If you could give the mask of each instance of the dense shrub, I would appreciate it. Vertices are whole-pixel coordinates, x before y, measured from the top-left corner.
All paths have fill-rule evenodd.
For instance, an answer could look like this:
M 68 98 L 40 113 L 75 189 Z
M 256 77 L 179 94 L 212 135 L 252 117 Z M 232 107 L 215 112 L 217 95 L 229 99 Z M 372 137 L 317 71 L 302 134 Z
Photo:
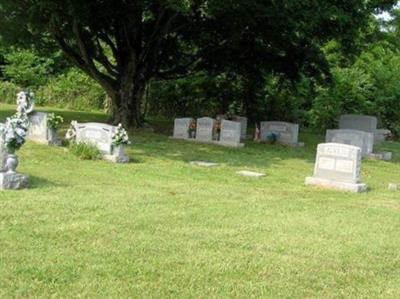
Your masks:
M 46 84 L 54 62 L 51 58 L 44 58 L 36 54 L 30 50 L 13 50 L 11 49 L 4 54 L 5 64 L 2 68 L 3 76 L 17 85 L 24 86 L 24 88 L 35 88 Z
M 48 84 L 38 89 L 37 94 L 37 100 L 39 104 L 46 105 L 51 105 L 73 109 L 82 110 L 97 110 L 105 108 L 107 98 L 102 88 L 94 81 L 86 75 L 76 69 L 70 69 L 68 72 L 57 77 L 49 80 Z
M 11 82 L 4 81 L 0 81 L 0 102 L 5 103 L 11 104 L 15 104 L 16 100 L 16 96 L 19 91 L 21 91 L 20 87 L 15 84 Z

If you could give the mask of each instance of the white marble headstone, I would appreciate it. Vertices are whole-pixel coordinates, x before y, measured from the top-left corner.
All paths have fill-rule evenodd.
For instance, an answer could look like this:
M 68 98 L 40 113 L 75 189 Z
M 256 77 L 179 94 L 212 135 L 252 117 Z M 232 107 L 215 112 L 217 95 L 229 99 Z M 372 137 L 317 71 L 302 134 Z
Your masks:
M 367 186 L 361 183 L 361 148 L 356 146 L 334 143 L 326 143 L 324 144 L 319 144 L 318 147 L 313 177 L 308 177 L 305 181 L 307 185 L 316 185 L 355 192 L 367 191 Z
M 75 128 L 76 130 L 76 142 L 83 142 L 88 143 L 94 145 L 104 154 L 111 155 L 112 153 L 112 137 L 117 127 L 100 123 L 83 123 L 81 124 L 77 124 Z
M 36 142 L 43 143 L 48 143 L 48 127 L 47 122 L 48 118 L 48 114 L 43 112 L 34 112 L 28 115 L 29 122 L 28 139 Z

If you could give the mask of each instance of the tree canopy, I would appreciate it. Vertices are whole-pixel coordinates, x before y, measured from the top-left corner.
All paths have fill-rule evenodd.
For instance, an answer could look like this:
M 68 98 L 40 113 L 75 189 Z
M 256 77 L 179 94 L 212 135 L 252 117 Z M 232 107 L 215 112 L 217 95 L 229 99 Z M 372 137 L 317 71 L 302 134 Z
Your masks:
M 330 71 L 322 45 L 334 39 L 346 49 L 350 47 L 362 28 L 366 25 L 372 12 L 391 7 L 397 1 L 381 0 L 348 0 L 344 1 L 326 0 L 315 1 L 311 0 L 296 1 L 254 0 L 95 0 L 86 1 L 65 0 L 1 0 L 0 5 L 0 32 L 2 40 L 15 44 L 34 44 L 41 50 L 51 49 L 56 44 L 73 63 L 100 84 L 112 100 L 112 115 L 114 122 L 121 122 L 127 126 L 136 126 L 141 124 L 141 103 L 146 86 L 152 78 L 172 78 L 186 75 L 198 70 L 216 73 L 227 71 L 244 76 L 248 82 L 248 92 L 246 101 L 250 102 L 254 99 L 251 93 L 258 89 L 264 75 L 274 73 L 296 81 L 300 74 L 320 79 L 329 78 Z

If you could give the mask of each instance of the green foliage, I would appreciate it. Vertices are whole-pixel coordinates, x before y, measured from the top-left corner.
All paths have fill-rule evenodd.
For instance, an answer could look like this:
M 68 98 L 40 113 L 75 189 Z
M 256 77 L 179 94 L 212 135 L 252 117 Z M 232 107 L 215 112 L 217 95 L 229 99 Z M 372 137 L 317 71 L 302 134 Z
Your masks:
M 52 105 L 60 107 L 66 107 L 79 110 L 97 110 L 105 108 L 107 98 L 101 87 L 93 80 L 79 70 L 72 68 L 67 72 L 49 80 L 48 84 L 38 89 L 36 95 L 39 104 L 46 105 Z
M 5 64 L 2 68 L 4 76 L 14 83 L 25 88 L 29 88 L 41 86 L 46 84 L 48 79 L 48 75 L 51 73 L 51 69 L 54 62 L 52 59 L 40 57 L 31 50 L 25 50 L 9 49 L 12 50 L 4 54 L 5 60 Z
M 48 114 L 47 123 L 49 128 L 57 130 L 56 129 L 60 128 L 64 121 L 63 117 L 60 116 L 55 114 L 56 113 L 50 113 Z
M 332 70 L 333 78 L 333 85 L 325 87 L 321 86 L 317 89 L 317 95 L 313 102 L 312 108 L 309 114 L 310 120 L 310 124 L 315 128 L 322 130 L 329 128 L 335 128 L 341 114 L 345 113 L 364 114 L 372 114 L 374 106 L 371 101 L 374 90 L 374 86 L 370 75 L 363 70 L 356 67 L 350 68 L 336 68 Z
M 16 97 L 17 93 L 21 91 L 22 89 L 14 83 L 6 81 L 1 81 L 0 79 L 0 102 L 4 103 L 15 104 L 16 100 Z
M 96 146 L 87 143 L 81 142 L 78 143 L 72 142 L 69 145 L 69 151 L 74 155 L 80 159 L 83 160 L 97 160 L 101 158 L 101 154 L 99 150 L 98 150 Z

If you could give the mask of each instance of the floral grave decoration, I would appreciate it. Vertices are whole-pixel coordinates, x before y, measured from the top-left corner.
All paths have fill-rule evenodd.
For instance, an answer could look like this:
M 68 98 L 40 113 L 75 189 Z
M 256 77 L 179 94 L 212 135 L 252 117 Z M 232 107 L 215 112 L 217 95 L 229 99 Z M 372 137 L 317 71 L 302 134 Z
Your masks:
M 18 150 L 20 149 L 25 142 L 29 126 L 29 122 L 26 115 L 15 115 L 6 119 L 6 121 L 4 125 L 0 127 L 0 133 L 3 138 L 3 145 L 10 154 L 14 154 Z
M 112 137 L 112 144 L 115 146 L 127 145 L 131 143 L 129 139 L 129 137 L 126 131 L 120 123 L 117 127 L 116 131 Z
M 49 128 L 55 130 L 59 129 L 63 123 L 64 121 L 64 119 L 60 116 L 53 113 L 49 113 L 48 115 L 47 122 Z

